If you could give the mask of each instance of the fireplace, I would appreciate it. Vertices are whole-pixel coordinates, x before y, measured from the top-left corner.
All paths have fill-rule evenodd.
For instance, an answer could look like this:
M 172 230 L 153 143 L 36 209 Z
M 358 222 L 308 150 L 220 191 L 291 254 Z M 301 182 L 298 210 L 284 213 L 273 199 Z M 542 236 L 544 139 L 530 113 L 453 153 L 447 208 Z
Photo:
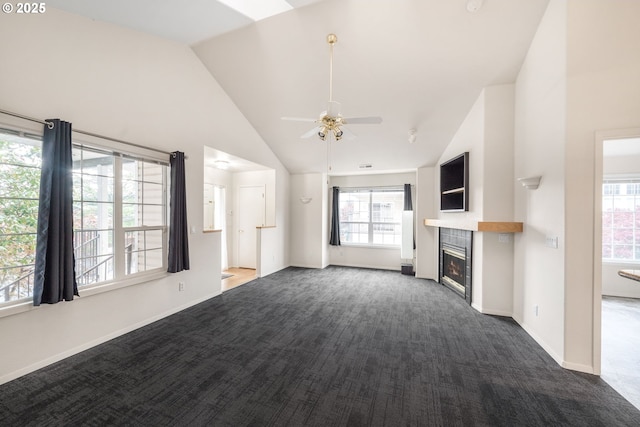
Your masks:
M 440 228 L 440 273 L 439 275 L 440 283 L 450 289 L 471 304 L 471 278 L 472 232 L 467 230 Z
M 442 272 L 442 282 L 463 296 L 465 295 L 465 282 L 466 256 L 465 249 L 444 244 L 442 248 L 443 265 Z

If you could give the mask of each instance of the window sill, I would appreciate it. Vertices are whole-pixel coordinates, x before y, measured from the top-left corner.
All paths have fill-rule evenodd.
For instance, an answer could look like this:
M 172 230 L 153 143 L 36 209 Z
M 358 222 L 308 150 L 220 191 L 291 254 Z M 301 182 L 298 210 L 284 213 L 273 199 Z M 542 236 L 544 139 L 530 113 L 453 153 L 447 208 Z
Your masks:
M 84 298 L 144 283 L 155 280 L 161 279 L 170 275 L 165 271 L 154 271 L 156 272 L 142 273 L 133 277 L 114 282 L 83 287 L 79 289 L 80 297 L 75 298 Z M 39 308 L 32 305 L 32 299 L 28 298 L 10 303 L 3 307 L 0 307 L 0 318 L 6 317 L 30 311 Z
M 345 243 L 341 243 L 340 247 L 360 248 L 365 249 L 381 249 L 400 250 L 401 246 L 399 245 L 387 245 L 359 244 Z
M 640 261 L 626 260 L 619 260 L 603 259 L 602 262 L 603 264 L 618 265 L 625 265 L 640 266 Z

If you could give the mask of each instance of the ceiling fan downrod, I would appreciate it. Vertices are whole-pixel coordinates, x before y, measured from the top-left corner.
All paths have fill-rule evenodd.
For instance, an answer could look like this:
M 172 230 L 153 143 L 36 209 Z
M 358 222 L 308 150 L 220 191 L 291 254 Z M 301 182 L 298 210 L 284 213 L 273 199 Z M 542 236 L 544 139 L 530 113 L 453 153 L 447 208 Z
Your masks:
M 332 33 L 327 35 L 327 42 L 330 46 L 329 77 L 329 102 L 332 102 L 332 93 L 333 71 L 333 48 L 337 40 L 337 36 Z

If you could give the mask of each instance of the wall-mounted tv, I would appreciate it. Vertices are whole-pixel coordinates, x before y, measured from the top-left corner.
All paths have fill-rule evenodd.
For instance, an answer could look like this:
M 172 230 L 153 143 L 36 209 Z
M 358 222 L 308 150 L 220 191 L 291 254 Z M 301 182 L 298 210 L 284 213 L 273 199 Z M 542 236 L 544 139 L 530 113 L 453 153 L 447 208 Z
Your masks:
M 440 192 L 441 196 L 440 207 L 440 211 L 468 211 L 468 185 L 469 175 L 468 171 L 469 153 L 466 152 L 445 162 L 440 165 Z

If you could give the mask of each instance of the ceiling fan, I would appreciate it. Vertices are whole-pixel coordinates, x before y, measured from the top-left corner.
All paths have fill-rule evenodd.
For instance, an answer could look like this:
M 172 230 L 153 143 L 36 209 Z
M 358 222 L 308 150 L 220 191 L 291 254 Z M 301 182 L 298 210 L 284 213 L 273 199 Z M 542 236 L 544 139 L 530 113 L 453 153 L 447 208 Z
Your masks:
M 343 125 L 352 124 L 378 124 L 382 123 L 382 117 L 361 117 L 345 118 L 340 113 L 340 103 L 333 101 L 332 94 L 333 72 L 333 48 L 337 41 L 337 37 L 334 33 L 327 36 L 327 42 L 330 47 L 329 88 L 329 100 L 327 110 L 322 112 L 317 119 L 291 117 L 282 117 L 282 120 L 313 122 L 319 125 L 300 136 L 302 138 L 308 138 L 316 134 L 320 139 L 324 141 L 327 135 L 332 134 L 336 141 L 340 140 L 344 137 L 351 139 L 356 136 Z

